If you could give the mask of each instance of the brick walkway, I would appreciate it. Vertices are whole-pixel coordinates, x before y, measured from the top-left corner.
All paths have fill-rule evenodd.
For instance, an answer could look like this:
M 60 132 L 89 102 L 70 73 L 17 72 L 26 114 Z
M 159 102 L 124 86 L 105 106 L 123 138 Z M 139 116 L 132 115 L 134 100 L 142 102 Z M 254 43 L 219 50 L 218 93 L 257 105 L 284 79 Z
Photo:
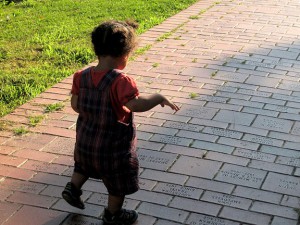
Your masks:
M 157 107 L 147 113 L 136 113 L 136 122 L 138 126 L 141 190 L 127 198 L 125 207 L 138 209 L 140 216 L 136 225 L 174 225 L 178 224 L 201 225 L 297 225 L 298 214 L 294 209 L 300 209 L 300 82 L 300 33 L 299 0 L 254 0 L 250 1 L 228 0 L 217 2 L 209 0 L 199 2 L 162 23 L 142 35 L 142 46 L 152 48 L 129 64 L 128 73 L 135 77 L 142 93 L 160 92 L 171 97 L 182 109 L 176 113 L 166 108 Z M 2 119 L 13 121 L 12 126 L 28 125 L 30 116 L 44 114 L 42 105 L 64 101 L 64 110 L 48 113 L 42 124 L 29 129 L 33 132 L 25 136 L 15 136 L 9 131 L 0 131 L 0 224 L 11 225 L 101 225 L 101 221 L 97 219 L 107 202 L 107 193 L 102 183 L 95 180 L 88 181 L 83 188 L 86 209 L 81 211 L 67 205 L 59 195 L 70 178 L 73 163 L 72 154 L 74 143 L 76 114 L 72 111 L 68 101 L 72 78 L 69 77 Z

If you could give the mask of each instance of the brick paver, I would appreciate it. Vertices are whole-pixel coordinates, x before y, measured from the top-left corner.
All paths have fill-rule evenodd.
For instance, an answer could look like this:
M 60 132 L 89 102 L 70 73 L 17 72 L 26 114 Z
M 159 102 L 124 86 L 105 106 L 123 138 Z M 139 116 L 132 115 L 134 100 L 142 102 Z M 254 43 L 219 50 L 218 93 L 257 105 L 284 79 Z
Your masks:
M 140 173 L 140 191 L 128 197 L 123 205 L 127 208 L 136 209 L 140 215 L 136 225 L 297 225 L 300 206 L 300 149 L 299 145 L 300 125 L 300 55 L 299 0 L 276 1 L 272 0 L 223 0 L 219 1 L 208 0 L 198 2 L 141 35 L 141 47 L 150 46 L 149 50 L 129 63 L 125 71 L 135 78 L 142 94 L 159 92 L 171 98 L 181 109 L 175 113 L 167 108 L 156 107 L 146 113 L 135 113 L 139 141 L 137 146 L 141 168 Z M 84 185 L 82 197 L 86 205 L 85 211 L 69 206 L 61 197 L 61 193 L 73 170 L 73 149 L 75 141 L 75 126 L 77 115 L 72 110 L 68 101 L 72 80 L 70 76 L 0 120 L 11 121 L 11 127 L 28 126 L 31 132 L 23 136 L 15 136 L 10 129 L 0 130 L 0 225 L 103 225 L 99 217 L 107 202 L 108 195 L 102 182 L 90 180 Z M 35 127 L 29 127 L 29 115 L 43 115 L 44 111 L 42 104 L 64 102 L 65 106 L 61 111 L 48 113 L 42 123 Z

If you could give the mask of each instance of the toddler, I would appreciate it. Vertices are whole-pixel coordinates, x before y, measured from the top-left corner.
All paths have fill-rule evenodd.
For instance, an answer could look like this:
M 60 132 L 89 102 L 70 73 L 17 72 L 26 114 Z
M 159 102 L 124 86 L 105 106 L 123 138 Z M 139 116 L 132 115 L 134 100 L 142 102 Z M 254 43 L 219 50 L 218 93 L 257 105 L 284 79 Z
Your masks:
M 129 56 L 137 45 L 137 39 L 135 31 L 138 26 L 135 22 L 127 21 L 111 21 L 103 22 L 93 30 L 91 37 L 95 53 L 98 58 L 97 66 L 87 68 L 74 74 L 72 89 L 71 106 L 79 115 L 76 126 L 76 140 L 74 154 L 74 171 L 61 196 L 71 205 L 84 210 L 84 204 L 80 197 L 82 193 L 81 187 L 90 178 L 101 179 L 108 191 L 108 204 L 101 216 L 105 224 L 133 224 L 137 219 L 138 215 L 135 210 L 127 210 L 122 208 L 125 196 L 134 193 L 139 190 L 138 179 L 139 164 L 136 152 L 136 132 L 133 120 L 133 112 L 143 112 L 151 109 L 159 104 L 163 107 L 166 105 L 177 111 L 179 108 L 165 97 L 159 94 L 144 96 L 139 95 L 135 81 L 122 71 L 126 66 Z

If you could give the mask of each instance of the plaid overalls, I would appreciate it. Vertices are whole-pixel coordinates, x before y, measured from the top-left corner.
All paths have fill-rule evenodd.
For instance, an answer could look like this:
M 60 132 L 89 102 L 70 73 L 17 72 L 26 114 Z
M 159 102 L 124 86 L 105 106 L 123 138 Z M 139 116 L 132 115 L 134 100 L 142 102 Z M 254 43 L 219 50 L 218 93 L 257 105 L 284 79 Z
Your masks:
M 110 89 L 111 85 L 115 79 L 121 72 L 117 70 L 110 70 L 99 83 L 97 87 L 93 86 L 92 77 L 90 71 L 91 67 L 82 72 L 80 84 L 80 88 L 77 107 L 79 112 L 76 129 L 76 139 L 74 159 L 75 159 L 75 171 L 92 178 L 98 179 L 105 178 L 110 182 L 107 186 L 108 192 L 113 195 L 125 195 L 133 193 L 139 189 L 138 182 L 138 173 L 139 165 L 136 150 L 136 133 L 135 126 L 133 122 L 133 114 L 131 114 L 131 118 L 129 126 L 118 122 L 112 106 L 110 95 Z

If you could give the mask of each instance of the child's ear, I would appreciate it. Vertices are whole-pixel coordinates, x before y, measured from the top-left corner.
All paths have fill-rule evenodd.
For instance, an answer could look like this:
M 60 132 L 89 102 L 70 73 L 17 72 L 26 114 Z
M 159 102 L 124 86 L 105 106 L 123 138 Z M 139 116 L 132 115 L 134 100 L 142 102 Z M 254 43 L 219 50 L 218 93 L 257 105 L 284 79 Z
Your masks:
M 127 54 L 123 56 L 125 60 L 128 60 L 129 58 L 129 54 Z

